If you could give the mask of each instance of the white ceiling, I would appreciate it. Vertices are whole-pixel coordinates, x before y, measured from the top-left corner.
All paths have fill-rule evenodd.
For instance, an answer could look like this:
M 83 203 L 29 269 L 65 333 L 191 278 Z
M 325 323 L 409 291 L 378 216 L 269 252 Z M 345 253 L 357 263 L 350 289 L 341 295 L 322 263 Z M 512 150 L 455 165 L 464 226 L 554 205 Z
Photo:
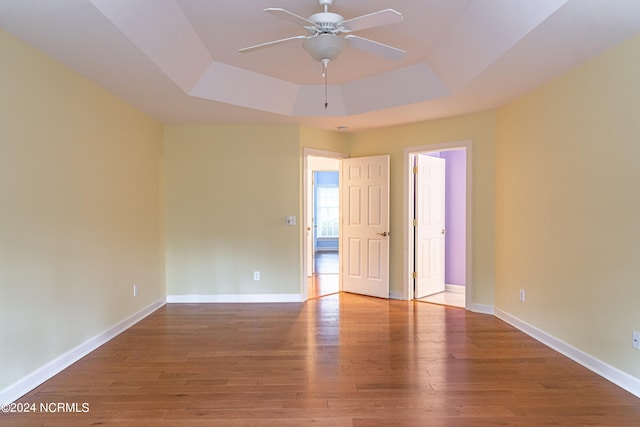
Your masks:
M 331 129 L 346 125 L 352 131 L 494 109 L 634 35 L 640 33 L 640 0 L 336 0 L 330 10 L 348 19 L 390 7 L 402 13 L 405 19 L 399 23 L 361 31 L 356 34 L 405 50 L 407 54 L 401 61 L 393 61 L 349 47 L 329 65 L 328 106 L 325 110 L 322 66 L 303 51 L 300 39 L 243 55 L 237 49 L 306 32 L 295 24 L 263 12 L 266 7 L 284 8 L 304 18 L 322 10 L 315 0 L 0 0 L 0 26 L 164 123 L 296 123 Z

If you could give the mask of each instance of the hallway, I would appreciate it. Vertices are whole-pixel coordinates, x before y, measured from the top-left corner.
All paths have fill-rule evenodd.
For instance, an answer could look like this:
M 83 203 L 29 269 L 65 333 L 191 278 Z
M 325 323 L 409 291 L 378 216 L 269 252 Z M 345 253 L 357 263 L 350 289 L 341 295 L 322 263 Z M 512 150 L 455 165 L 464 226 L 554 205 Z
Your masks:
M 339 276 L 339 257 L 338 252 L 317 252 L 315 258 L 315 273 L 308 279 L 309 283 L 308 287 L 309 291 L 308 295 L 310 299 L 328 295 L 336 293 L 340 291 Z

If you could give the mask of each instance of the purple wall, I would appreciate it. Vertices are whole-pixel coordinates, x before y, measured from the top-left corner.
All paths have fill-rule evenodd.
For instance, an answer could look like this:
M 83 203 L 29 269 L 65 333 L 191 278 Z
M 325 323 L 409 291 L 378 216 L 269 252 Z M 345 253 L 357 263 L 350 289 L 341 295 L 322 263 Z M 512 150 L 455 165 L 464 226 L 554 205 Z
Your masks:
M 446 191 L 445 210 L 446 214 L 445 221 L 447 231 L 445 243 L 445 280 L 446 284 L 461 285 L 466 285 L 465 273 L 466 267 L 466 149 L 439 152 L 440 157 L 446 159 Z

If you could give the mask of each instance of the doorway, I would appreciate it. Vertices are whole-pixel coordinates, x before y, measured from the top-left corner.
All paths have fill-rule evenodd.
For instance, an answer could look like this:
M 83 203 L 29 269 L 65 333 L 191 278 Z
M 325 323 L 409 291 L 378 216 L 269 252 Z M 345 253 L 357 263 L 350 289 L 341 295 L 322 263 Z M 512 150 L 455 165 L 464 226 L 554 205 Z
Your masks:
M 341 153 L 304 149 L 304 244 L 304 265 L 303 294 L 307 299 L 320 297 L 339 292 L 341 288 L 340 271 L 339 238 L 339 199 L 340 161 L 348 156 Z
M 339 234 L 340 222 L 339 169 L 339 160 L 333 159 L 323 159 L 319 162 L 316 158 L 311 158 L 313 164 L 323 170 L 312 169 L 312 202 L 310 223 L 312 224 L 309 231 L 312 242 L 313 273 L 309 281 L 309 287 L 308 298 L 315 298 L 340 292 L 339 261 Z
M 406 293 L 409 299 L 467 308 L 471 293 L 470 273 L 471 247 L 470 233 L 471 185 L 471 141 L 449 143 L 406 148 L 404 153 L 407 170 L 405 195 L 407 256 L 405 260 L 407 271 L 407 286 Z

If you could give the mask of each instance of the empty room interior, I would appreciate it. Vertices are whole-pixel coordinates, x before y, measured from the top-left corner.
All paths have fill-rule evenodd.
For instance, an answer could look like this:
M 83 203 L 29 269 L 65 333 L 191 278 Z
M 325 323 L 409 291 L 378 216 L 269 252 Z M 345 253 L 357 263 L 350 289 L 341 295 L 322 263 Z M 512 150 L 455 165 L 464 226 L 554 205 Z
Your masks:
M 527 426 L 640 425 L 640 54 L 640 3 L 636 0 L 454 0 L 443 1 L 301 0 L 215 2 L 200 0 L 0 0 L 0 425 L 413 426 Z

